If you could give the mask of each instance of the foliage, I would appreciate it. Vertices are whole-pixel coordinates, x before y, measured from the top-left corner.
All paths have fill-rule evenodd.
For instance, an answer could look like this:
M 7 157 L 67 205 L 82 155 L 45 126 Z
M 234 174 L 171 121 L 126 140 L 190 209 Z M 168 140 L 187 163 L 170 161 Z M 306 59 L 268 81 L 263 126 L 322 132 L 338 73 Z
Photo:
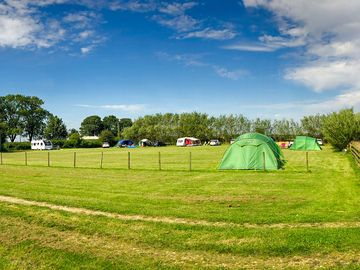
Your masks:
M 58 139 L 56 140 L 63 139 L 64 139 L 68 136 L 66 127 L 61 118 L 58 117 L 53 115 L 49 115 L 47 125 L 44 132 L 45 139 L 51 140 Z
M 18 151 L 23 150 L 30 150 L 31 148 L 31 143 L 29 142 L 8 142 L 4 143 L 4 148 L 10 151 L 14 151 L 14 150 Z
M 349 143 L 353 140 L 359 139 L 360 135 L 360 120 L 358 116 L 354 113 L 353 109 L 345 109 L 338 112 L 331 113 L 325 117 L 323 125 L 323 132 L 327 141 L 332 145 L 335 149 L 340 151 L 346 148 Z
M 118 132 L 120 128 L 120 124 L 119 120 L 116 116 L 112 115 L 111 115 L 104 117 L 102 121 L 104 130 L 106 130 L 110 131 L 113 135 L 113 136 L 117 136 L 119 132 Z
M 304 116 L 301 120 L 302 129 L 303 129 L 305 135 L 316 138 L 323 138 L 322 127 L 325 117 L 325 115 L 322 115 L 318 114 L 316 115 L 308 116 Z
M 291 119 L 291 120 L 284 119 L 282 120 L 274 120 L 272 124 L 272 128 L 271 135 L 276 141 L 281 141 L 290 140 L 294 139 L 297 135 L 301 135 L 302 131 L 301 127 L 298 123 Z
M 129 118 L 121 118 L 119 121 L 119 132 L 121 133 L 125 128 L 130 127 L 134 124 L 133 123 L 131 119 Z
M 21 113 L 24 126 L 24 134 L 28 136 L 30 142 L 34 137 L 38 137 L 42 135 L 44 130 L 45 124 L 45 119 L 49 116 L 49 112 L 42 108 L 43 103 L 44 104 L 43 100 L 39 99 L 38 97 L 32 96 L 26 96 L 23 101 Z
M 260 133 L 265 135 L 269 136 L 272 134 L 272 130 L 271 121 L 268 119 L 263 119 L 257 118 L 252 122 L 251 127 L 251 131 L 254 132 Z
M 98 136 L 101 132 L 103 129 L 103 125 L 102 121 L 100 117 L 96 115 L 91 116 L 87 117 L 81 122 L 80 132 L 82 136 Z
M 99 139 L 102 143 L 107 142 L 112 145 L 114 144 L 115 138 L 114 134 L 109 130 L 103 130 L 100 135 L 100 138 Z
M 27 98 L 21 95 L 8 95 L 6 96 L 0 97 L 0 106 L 2 109 L 2 115 L 3 121 L 7 122 L 7 134 L 11 142 L 15 140 L 17 135 L 22 133 L 24 126 L 21 120 L 22 116 L 24 103 Z
M 82 140 L 80 146 L 78 147 L 83 148 L 98 148 L 102 146 L 102 142 L 99 140 Z

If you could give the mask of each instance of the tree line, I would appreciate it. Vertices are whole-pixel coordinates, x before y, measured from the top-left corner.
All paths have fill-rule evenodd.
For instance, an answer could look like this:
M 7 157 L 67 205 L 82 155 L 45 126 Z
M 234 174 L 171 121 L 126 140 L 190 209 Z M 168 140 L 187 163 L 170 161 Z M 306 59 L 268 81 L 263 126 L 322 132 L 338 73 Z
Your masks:
M 344 149 L 350 141 L 360 139 L 360 113 L 354 113 L 353 109 L 346 109 L 325 115 L 321 114 L 305 116 L 299 121 L 291 119 L 272 120 L 268 119 L 250 119 L 242 115 L 221 115 L 216 117 L 203 113 L 196 112 L 179 114 L 173 113 L 146 115 L 133 121 L 128 118 L 118 118 L 113 115 L 102 117 L 95 115 L 89 116 L 83 119 L 79 131 L 74 129 L 68 130 L 62 119 L 43 108 L 44 102 L 39 97 L 18 95 L 0 96 L 0 136 L 3 143 L 6 137 L 10 142 L 14 142 L 18 136 L 27 136 L 30 141 L 35 138 L 45 138 L 51 140 L 62 140 L 75 147 L 80 146 L 81 136 L 100 136 L 100 142 L 113 142 L 122 138 L 137 141 L 146 138 L 152 140 L 156 140 L 171 144 L 175 143 L 177 138 L 187 136 L 196 137 L 203 141 L 218 139 L 224 142 L 228 142 L 240 135 L 249 132 L 258 132 L 269 136 L 278 141 L 294 139 L 298 135 L 305 135 L 324 139 L 331 143 L 338 150 Z

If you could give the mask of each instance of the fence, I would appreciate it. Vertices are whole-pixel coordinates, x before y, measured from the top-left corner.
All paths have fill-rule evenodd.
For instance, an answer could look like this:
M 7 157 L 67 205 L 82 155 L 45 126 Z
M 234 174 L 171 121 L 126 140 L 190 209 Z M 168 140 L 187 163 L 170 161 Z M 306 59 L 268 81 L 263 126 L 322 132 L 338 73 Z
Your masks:
M 213 151 L 209 154 L 205 154 L 200 151 L 182 151 L 178 152 L 164 151 L 102 151 L 64 151 L 36 151 L 14 152 L 8 153 L 4 152 L 0 152 L 0 165 L 7 165 L 37 166 L 46 167 L 84 168 L 115 169 L 138 170 L 138 169 L 153 170 L 196 171 L 201 170 L 205 171 L 212 170 L 217 170 L 218 164 L 223 154 L 223 151 Z
M 351 142 L 349 145 L 349 150 L 353 156 L 355 160 L 359 167 L 360 167 L 360 142 Z

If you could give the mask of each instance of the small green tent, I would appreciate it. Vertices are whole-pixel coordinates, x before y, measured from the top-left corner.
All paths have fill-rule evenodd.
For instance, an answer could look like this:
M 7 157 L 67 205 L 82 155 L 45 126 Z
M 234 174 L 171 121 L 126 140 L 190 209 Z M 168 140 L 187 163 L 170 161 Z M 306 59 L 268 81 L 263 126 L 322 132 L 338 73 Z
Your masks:
M 224 155 L 220 165 L 218 169 L 225 170 L 229 169 L 240 170 L 264 170 L 264 154 L 265 156 L 265 170 L 276 170 L 282 167 L 284 162 L 283 157 L 281 150 L 277 144 L 270 138 L 264 135 L 257 133 L 246 133 L 246 134 L 239 136 L 231 146 L 227 150 Z
M 292 150 L 311 151 L 322 150 L 316 139 L 311 137 L 305 136 L 297 136 L 293 144 L 291 145 L 290 149 Z

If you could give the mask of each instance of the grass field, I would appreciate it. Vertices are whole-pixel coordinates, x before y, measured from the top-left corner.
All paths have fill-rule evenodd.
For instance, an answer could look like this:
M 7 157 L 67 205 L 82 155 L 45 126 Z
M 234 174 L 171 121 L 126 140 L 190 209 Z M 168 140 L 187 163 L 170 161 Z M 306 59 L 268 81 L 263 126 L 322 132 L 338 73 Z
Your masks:
M 127 170 L 127 149 L 58 150 L 50 152 L 50 168 L 47 167 L 47 152 L 28 152 L 28 166 L 24 166 L 24 153 L 7 153 L 3 155 L 3 164 L 0 169 L 0 269 L 102 269 L 106 268 L 131 269 L 164 269 L 203 268 L 224 269 L 259 268 L 319 268 L 360 269 L 360 174 L 349 154 L 337 153 L 326 147 L 323 151 L 309 153 L 311 172 L 306 172 L 304 153 L 285 150 L 286 164 L 284 169 L 275 172 L 233 171 L 217 171 L 216 168 L 227 146 L 191 148 L 193 171 L 189 171 L 189 148 L 157 148 L 131 149 L 131 170 Z M 77 168 L 73 169 L 73 151 L 77 151 Z M 104 152 L 103 169 L 99 169 L 102 150 Z M 159 172 L 158 157 L 161 151 L 162 169 Z

